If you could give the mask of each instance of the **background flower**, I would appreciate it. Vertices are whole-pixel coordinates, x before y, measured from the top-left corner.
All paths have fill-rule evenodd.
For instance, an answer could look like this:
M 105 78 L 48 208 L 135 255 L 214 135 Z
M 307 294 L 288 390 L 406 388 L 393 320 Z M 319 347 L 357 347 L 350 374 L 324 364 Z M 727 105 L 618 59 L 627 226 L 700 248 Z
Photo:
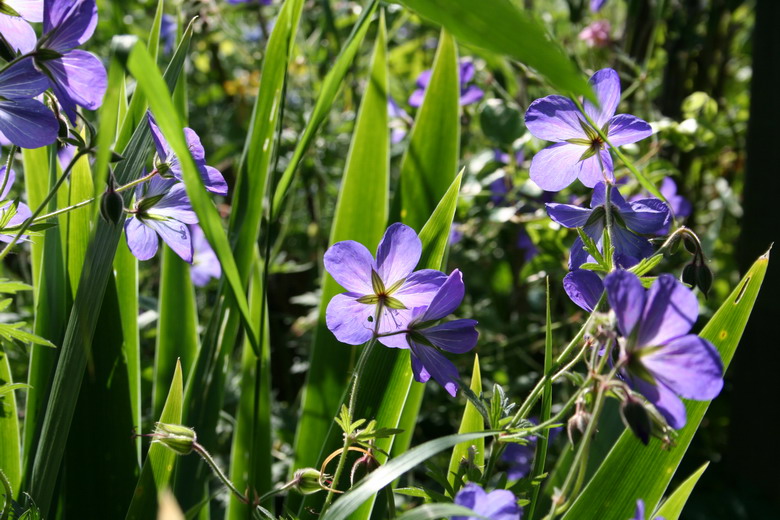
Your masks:
M 459 102 L 461 106 L 472 104 L 477 102 L 484 97 L 484 93 L 478 86 L 469 84 L 474 78 L 475 71 L 473 63 L 469 58 L 462 58 L 459 62 L 460 94 Z M 416 108 L 420 107 L 423 102 L 425 91 L 430 81 L 432 73 L 432 68 L 422 72 L 418 77 L 416 82 L 417 89 L 413 92 L 408 101 L 409 105 Z
M 510 491 L 501 489 L 487 493 L 478 485 L 473 483 L 469 483 L 458 492 L 453 503 L 472 509 L 476 513 L 492 520 L 520 520 L 522 517 L 522 509 L 518 506 L 516 496 Z M 453 516 L 452 520 L 478 520 L 479 517 L 473 517 Z

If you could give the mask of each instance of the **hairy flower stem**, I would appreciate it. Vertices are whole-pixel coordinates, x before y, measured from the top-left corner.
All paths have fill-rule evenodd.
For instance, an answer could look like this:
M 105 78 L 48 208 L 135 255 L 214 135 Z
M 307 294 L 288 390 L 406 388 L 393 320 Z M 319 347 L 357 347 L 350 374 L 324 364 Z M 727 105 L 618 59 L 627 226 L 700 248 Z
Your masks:
M 614 236 L 613 231 L 614 221 L 612 213 L 611 194 L 613 187 L 612 182 L 605 182 L 605 229 L 606 237 L 609 242 L 609 246 L 604 240 L 603 247 L 603 255 L 607 265 L 610 267 L 610 272 L 616 268 L 612 252 L 611 252 L 614 242 L 613 238 Z M 601 164 L 601 157 L 599 154 L 599 161 Z M 609 247 L 610 251 L 607 250 Z
M 377 332 L 363 349 L 353 372 L 348 408 L 350 422 L 354 421 L 355 403 L 360 381 L 360 377 L 365 366 L 371 351 L 376 343 L 377 339 Z M 333 476 L 332 486 L 330 488 L 322 509 L 321 514 L 327 510 L 333 500 L 335 493 L 334 489 L 337 485 L 345 467 L 347 458 L 352 442 L 352 436 L 345 433 L 343 449 Z M 375 332 L 379 330 L 379 320 L 380 312 L 378 312 L 376 321 Z
M 204 447 L 195 441 L 192 442 L 192 450 L 199 454 L 203 459 L 211 468 L 217 476 L 228 488 L 234 494 L 244 503 L 249 503 L 248 498 L 236 488 L 232 481 L 227 477 Z

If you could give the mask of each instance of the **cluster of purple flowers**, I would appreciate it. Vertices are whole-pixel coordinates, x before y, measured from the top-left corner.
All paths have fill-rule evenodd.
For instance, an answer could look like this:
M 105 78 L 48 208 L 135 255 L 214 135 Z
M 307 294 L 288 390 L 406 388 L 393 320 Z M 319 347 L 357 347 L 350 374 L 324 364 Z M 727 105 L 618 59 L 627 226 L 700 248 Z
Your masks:
M 476 320 L 462 319 L 434 324 L 455 311 L 464 297 L 465 289 L 460 271 L 455 270 L 448 276 L 437 270 L 426 269 L 414 271 L 422 253 L 422 244 L 414 230 L 404 224 L 396 223 L 388 228 L 379 244 L 375 259 L 365 246 L 355 241 L 339 241 L 329 248 L 324 257 L 325 269 L 347 292 L 336 295 L 329 303 L 326 312 L 326 324 L 339 341 L 356 346 L 375 338 L 389 348 L 410 349 L 413 374 L 416 380 L 424 383 L 432 377 L 454 397 L 457 392 L 459 375 L 454 365 L 443 355 L 442 351 L 459 354 L 472 350 L 477 342 Z
M 75 124 L 77 106 L 92 110 L 100 107 L 107 84 L 106 71 L 100 60 L 91 53 L 77 49 L 91 37 L 97 24 L 97 8 L 94 0 L 10 0 L 3 3 L 10 8 L 11 14 L 0 14 L 1 44 L 20 54 L 0 70 L 0 141 L 12 143 L 23 148 L 36 148 L 50 144 L 57 139 L 59 123 L 54 113 L 36 98 L 50 87 L 65 115 Z M 28 22 L 43 21 L 43 34 L 39 39 Z

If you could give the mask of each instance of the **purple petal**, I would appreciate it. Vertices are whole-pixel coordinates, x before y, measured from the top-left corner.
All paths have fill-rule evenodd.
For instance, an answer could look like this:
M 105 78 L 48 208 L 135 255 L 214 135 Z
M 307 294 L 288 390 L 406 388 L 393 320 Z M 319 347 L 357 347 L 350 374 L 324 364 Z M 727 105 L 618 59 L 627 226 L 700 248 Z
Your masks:
M 615 70 L 609 68 L 605 68 L 598 71 L 590 78 L 589 83 L 592 87 L 595 93 L 599 103 L 598 107 L 594 106 L 590 101 L 584 100 L 584 108 L 589 117 L 595 122 L 598 128 L 602 128 L 605 123 L 610 120 L 615 113 L 620 101 L 621 93 L 621 88 L 619 76 Z
M 68 51 L 86 42 L 92 35 L 97 24 L 97 8 L 95 0 L 46 0 L 44 4 L 44 17 L 43 15 L 45 48 L 63 52 Z
M 487 494 L 480 486 L 474 483 L 469 483 L 460 490 L 456 495 L 454 501 L 455 504 L 474 510 L 478 503 L 482 501 Z M 453 517 L 453 520 L 459 520 L 464 517 Z
M 595 155 L 579 162 L 578 164 L 579 168 L 578 178 L 586 187 L 593 187 L 600 182 L 604 181 L 606 176 L 610 181 L 614 181 L 613 168 L 613 164 L 611 156 L 608 150 L 603 149 L 599 152 L 601 159 L 599 162 L 599 157 Z
M 134 217 L 129 217 L 125 223 L 125 233 L 127 244 L 132 254 L 140 260 L 149 260 L 156 254 L 158 247 L 158 238 L 156 233 L 150 228 L 144 225 L 141 221 Z
M 407 119 L 408 115 L 395 101 L 392 97 L 388 97 L 388 117 L 398 119 Z
M 484 92 L 478 87 L 474 85 L 466 86 L 461 92 L 460 99 L 460 105 L 464 106 L 475 103 L 481 100 L 484 96 Z
M 544 191 L 558 191 L 570 185 L 579 175 L 579 160 L 586 148 L 582 146 L 566 143 L 557 143 L 542 150 L 533 157 L 530 168 L 530 178 Z
M 646 239 L 620 226 L 614 226 L 612 233 L 612 244 L 614 247 L 614 260 L 618 267 L 627 268 L 633 267 L 643 259 L 652 255 L 654 251 L 652 244 Z
M 674 214 L 675 218 L 683 218 L 689 216 L 692 212 L 692 205 L 690 201 L 678 194 L 677 186 L 674 180 L 670 177 L 665 177 L 662 182 L 660 189 L 661 194 L 666 198 L 669 203 Z
M 563 284 L 566 293 L 575 304 L 589 312 L 593 312 L 604 290 L 604 285 L 600 277 L 593 271 L 578 269 L 569 273 L 564 277 Z
M 553 95 L 538 99 L 531 103 L 525 115 L 525 122 L 528 129 L 535 137 L 548 141 L 561 142 L 569 139 L 586 137 L 581 125 L 582 117 L 574 102 L 567 97 Z
M 621 114 L 611 118 L 609 122 L 609 131 L 607 136 L 611 144 L 615 146 L 620 146 L 636 142 L 652 135 L 652 129 L 648 123 L 630 114 Z
M 601 182 L 595 185 L 592 193 L 590 207 L 595 208 L 600 206 L 604 206 L 606 201 L 606 187 L 605 183 Z
M 645 508 L 644 503 L 641 499 L 637 500 L 635 518 L 630 520 L 645 520 Z M 591 5 L 595 1 L 599 0 L 592 0 Z M 603 4 L 603 0 L 602 1 Z
M 41 147 L 52 143 L 56 140 L 59 127 L 59 123 L 53 113 L 40 102 L 33 99 L 0 101 L 0 132 L 11 142 L 22 148 L 32 149 Z
M 154 206 L 146 211 L 147 214 L 174 220 L 180 221 L 187 224 L 194 224 L 198 222 L 197 216 L 192 208 L 184 187 L 181 183 L 175 183 L 168 191 L 163 198 L 158 201 Z
M 438 383 L 452 396 L 456 396 L 458 388 L 457 380 L 459 376 L 457 369 L 449 360 L 440 353 L 431 347 L 419 344 L 412 341 L 411 345 L 411 349 L 413 356 L 418 358 L 424 368 L 433 378 Z
M 484 517 L 493 520 L 520 520 L 521 516 L 521 510 L 517 503 L 517 499 L 511 491 L 503 489 L 499 489 L 491 492 L 482 500 L 480 505 L 474 511 Z
M 49 82 L 45 76 L 35 68 L 32 58 L 26 58 L 4 69 L 0 74 L 0 97 L 13 100 L 33 98 L 43 92 L 48 88 Z
M 590 8 L 591 12 L 598 12 L 603 6 L 605 4 L 607 0 L 590 0 Z
M 324 265 L 326 270 L 334 279 L 340 285 L 349 291 L 358 293 L 362 295 L 373 294 L 372 279 L 372 271 L 374 267 L 374 259 L 366 247 L 357 242 L 349 240 L 338 242 L 331 246 L 324 255 Z
M 7 171 L 5 166 L 0 167 L 0 186 L 5 186 L 0 194 L 0 201 L 5 201 L 15 181 L 16 177 L 15 171 L 12 169 Z
M 672 340 L 664 346 L 641 357 L 641 362 L 651 373 L 656 379 L 671 389 L 678 395 L 687 399 L 702 400 L 711 400 L 719 394 L 723 385 L 723 367 L 721 359 L 714 346 L 707 341 L 695 335 L 687 335 Z
M 430 81 L 432 74 L 432 69 L 427 69 L 420 73 L 416 80 L 416 86 L 420 89 L 424 90 L 428 85 Z
M 640 318 L 644 309 L 646 296 L 645 291 L 639 279 L 635 274 L 622 270 L 617 270 L 607 275 L 604 281 L 604 285 L 607 292 L 608 301 L 616 316 L 619 330 L 623 336 L 628 337 L 632 333 Z
M 191 279 L 195 285 L 201 287 L 206 285 L 212 278 L 217 279 L 221 277 L 221 265 L 215 253 L 206 238 L 201 228 L 196 225 L 191 225 L 190 231 L 193 247 L 193 253 L 192 266 L 190 270 Z
M 584 249 L 584 245 L 579 236 L 575 240 L 570 251 L 569 266 L 569 270 L 577 270 L 583 263 L 594 261 Z
M 80 50 L 73 50 L 56 59 L 45 61 L 45 67 L 53 77 L 52 87 L 55 94 L 72 121 L 75 121 L 75 109 L 74 104 L 90 110 L 94 110 L 100 107 L 107 87 L 106 69 L 97 57 L 88 52 Z
M 220 195 L 227 195 L 228 191 L 228 186 L 221 172 L 215 168 L 210 166 L 201 167 L 201 174 L 203 178 L 206 189 L 211 192 Z
M 37 41 L 37 37 L 35 31 L 29 23 L 20 17 L 0 14 L 0 37 L 7 42 L 12 49 L 21 53 L 26 54 L 34 50 Z
M 442 285 L 449 278 L 445 274 L 439 271 L 430 269 L 424 269 L 412 273 L 398 290 L 391 295 L 400 301 L 409 309 L 413 309 L 422 306 L 427 308 Z
M 30 22 L 40 23 L 43 19 L 43 14 L 44 4 L 43 0 L 5 0 L 4 3 L 12 8 L 21 15 L 21 17 Z
M 470 82 L 473 78 L 475 74 L 475 68 L 473 62 L 469 59 L 461 59 L 459 63 L 459 76 L 461 85 L 465 85 Z
M 377 272 L 387 288 L 398 281 L 408 277 L 412 272 L 419 261 L 422 251 L 422 244 L 415 231 L 410 227 L 400 223 L 394 223 L 387 229 L 378 246 L 376 260 Z
M 422 105 L 424 98 L 425 93 L 425 89 L 420 88 L 414 91 L 410 96 L 408 100 L 408 104 L 413 107 L 418 108 Z
M 647 295 L 647 300 L 640 325 L 637 341 L 638 346 L 657 346 L 666 343 L 672 339 L 685 335 L 690 331 L 698 316 L 698 302 L 694 293 L 680 282 L 672 274 L 662 274 L 652 285 Z
M 191 238 L 188 226 L 183 222 L 171 219 L 166 220 L 150 219 L 144 219 L 143 223 L 154 230 L 172 250 L 186 262 L 192 263 L 193 252 Z
M 373 334 L 374 324 L 373 319 L 376 307 L 355 301 L 361 295 L 354 293 L 343 293 L 333 297 L 326 308 L 326 324 L 328 328 L 340 342 L 353 345 L 362 344 L 370 340 Z
M 592 209 L 583 208 L 578 206 L 556 203 L 545 203 L 548 216 L 555 222 L 567 228 L 575 228 L 584 226 L 592 214 Z
M 641 199 L 630 203 L 630 211 L 620 211 L 621 216 L 628 228 L 637 233 L 651 235 L 663 234 L 667 232 L 670 224 L 671 217 L 669 207 L 659 199 L 651 198 L 646 199 Z
M 462 273 L 457 269 L 455 269 L 437 291 L 428 308 L 419 320 L 424 321 L 432 321 L 444 318 L 455 311 L 462 301 L 465 293 L 465 287 L 462 278 Z
M 170 148 L 166 140 L 158 126 L 154 117 L 150 111 L 147 111 L 147 121 L 149 125 L 157 154 L 159 159 L 164 162 L 166 162 L 170 153 Z
M 685 426 L 686 422 L 686 410 L 684 405 L 678 396 L 669 388 L 662 383 L 654 385 L 638 377 L 628 374 L 627 378 L 631 386 L 640 393 L 647 398 L 664 417 L 672 428 L 679 429 Z
M 437 325 L 420 331 L 427 340 L 438 348 L 452 353 L 461 354 L 470 351 L 476 346 L 479 334 L 476 330 L 477 321 L 468 319 L 459 319 Z
M 16 208 L 16 212 L 9 220 L 6 225 L 6 227 L 14 227 L 19 226 L 22 224 L 32 216 L 32 212 L 26 204 L 19 202 Z M 15 232 L 11 234 L 0 234 L 0 241 L 10 243 L 13 239 L 16 233 Z M 12 204 L 9 202 L 0 209 L 0 215 Z M 29 239 L 29 235 L 21 235 L 20 239 L 25 240 Z M 5 173 L 0 173 L 1 176 Z M 4 171 L 5 167 L 2 168 Z
M 412 370 L 414 375 L 414 379 L 419 383 L 425 383 L 430 379 L 431 375 L 419 359 L 412 353 L 411 358 Z
M 522 445 L 517 443 L 508 443 L 500 459 L 511 464 L 506 472 L 509 480 L 518 480 L 525 477 L 530 473 L 531 467 L 535 452 L 535 442 L 526 445 Z

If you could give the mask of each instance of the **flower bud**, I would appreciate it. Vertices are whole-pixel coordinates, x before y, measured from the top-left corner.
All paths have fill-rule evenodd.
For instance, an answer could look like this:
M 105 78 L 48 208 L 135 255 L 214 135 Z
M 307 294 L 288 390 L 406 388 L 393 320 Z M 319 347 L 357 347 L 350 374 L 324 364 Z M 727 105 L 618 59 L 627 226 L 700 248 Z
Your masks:
M 187 455 L 193 451 L 193 447 L 197 439 L 196 434 L 194 430 L 185 426 L 157 422 L 153 436 L 154 442 L 158 442 L 180 455 Z
M 377 460 L 370 451 L 369 451 L 354 462 L 350 474 L 350 482 L 353 484 L 361 479 L 371 472 L 378 468 L 379 464 Z
M 316 468 L 303 468 L 296 471 L 293 478 L 293 488 L 301 494 L 306 495 L 315 493 L 321 490 L 325 489 L 322 485 L 320 480 L 322 476 L 321 472 L 315 469 Z
M 115 225 L 119 224 L 124 214 L 124 202 L 121 195 L 112 189 L 109 189 L 102 195 L 100 207 L 100 213 L 103 219 Z
M 643 444 L 647 445 L 652 431 L 652 423 L 649 415 L 643 403 L 639 400 L 629 395 L 621 405 L 620 411 L 622 420 L 625 424 Z

